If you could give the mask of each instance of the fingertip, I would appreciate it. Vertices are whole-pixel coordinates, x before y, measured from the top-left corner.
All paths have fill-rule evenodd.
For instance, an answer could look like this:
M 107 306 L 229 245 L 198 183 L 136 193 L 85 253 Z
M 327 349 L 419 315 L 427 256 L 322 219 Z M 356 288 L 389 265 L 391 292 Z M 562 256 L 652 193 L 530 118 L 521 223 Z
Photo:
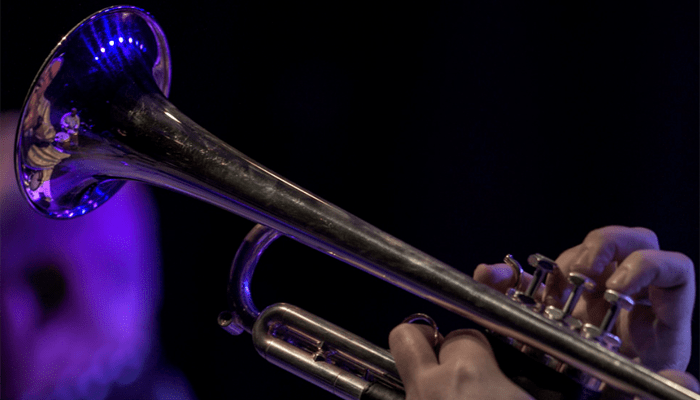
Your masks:
M 412 336 L 410 329 L 411 324 L 403 323 L 396 326 L 390 331 L 389 336 L 389 343 L 390 349 L 398 345 L 401 346 L 406 342 L 411 340 Z
M 483 263 L 477 266 L 474 271 L 473 278 L 477 281 L 481 283 L 487 284 L 491 279 L 491 266 L 487 264 Z
M 476 281 L 482 283 L 499 291 L 505 293 L 508 289 L 512 287 L 517 283 L 512 268 L 505 264 L 495 264 L 491 265 L 485 264 L 481 264 L 476 267 L 473 277 Z

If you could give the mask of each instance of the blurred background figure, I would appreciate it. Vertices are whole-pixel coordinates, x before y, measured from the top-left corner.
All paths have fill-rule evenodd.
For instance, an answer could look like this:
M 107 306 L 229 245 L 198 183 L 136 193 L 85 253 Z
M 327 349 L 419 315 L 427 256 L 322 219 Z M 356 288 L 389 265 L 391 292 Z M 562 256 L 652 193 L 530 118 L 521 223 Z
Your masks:
M 127 185 L 120 195 L 100 212 L 69 221 L 50 220 L 34 212 L 22 199 L 15 180 L 13 165 L 14 134 L 19 116 L 15 111 L 1 114 L 1 179 L 0 194 L 2 238 L 0 256 L 2 268 L 2 399 L 193 399 L 187 382 L 176 369 L 168 367 L 160 354 L 157 336 L 157 315 L 161 299 L 160 261 L 157 208 L 148 190 L 136 184 Z

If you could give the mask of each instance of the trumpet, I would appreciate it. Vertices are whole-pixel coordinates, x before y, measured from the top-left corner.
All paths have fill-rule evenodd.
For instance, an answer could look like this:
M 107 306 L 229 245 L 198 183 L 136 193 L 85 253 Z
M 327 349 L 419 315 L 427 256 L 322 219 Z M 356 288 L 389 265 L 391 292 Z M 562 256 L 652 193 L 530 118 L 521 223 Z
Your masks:
M 219 324 L 233 334 L 250 331 L 260 352 L 275 363 L 294 366 L 296 373 L 345 398 L 401 398 L 401 385 L 390 353 L 290 305 L 277 305 L 258 312 L 247 295 L 245 286 L 232 288 L 255 268 L 256 257 L 281 234 L 340 260 L 470 320 L 503 337 L 514 346 L 549 362 L 557 372 L 575 371 L 569 374 L 593 388 L 601 382 L 636 395 L 644 395 L 659 399 L 700 399 L 700 396 L 616 353 L 614 339 L 601 327 L 572 329 L 565 315 L 540 310 L 527 291 L 505 295 L 472 280 L 469 276 L 406 244 L 262 166 L 196 124 L 167 100 L 171 77 L 170 51 L 163 30 L 147 11 L 128 5 L 101 10 L 82 21 L 58 43 L 39 71 L 27 96 L 17 131 L 15 161 L 17 179 L 22 193 L 35 210 L 51 218 L 69 219 L 91 212 L 117 193 L 126 181 L 139 181 L 190 195 L 259 224 L 239 250 L 229 288 L 230 309 L 220 315 Z M 75 107 L 83 118 L 92 121 L 74 138 L 56 133 L 50 121 Z M 531 263 L 537 266 L 539 283 L 554 266 L 546 257 L 534 256 Z M 311 358 L 267 339 L 271 336 L 291 345 L 305 347 Z M 282 352 L 292 356 L 283 360 Z

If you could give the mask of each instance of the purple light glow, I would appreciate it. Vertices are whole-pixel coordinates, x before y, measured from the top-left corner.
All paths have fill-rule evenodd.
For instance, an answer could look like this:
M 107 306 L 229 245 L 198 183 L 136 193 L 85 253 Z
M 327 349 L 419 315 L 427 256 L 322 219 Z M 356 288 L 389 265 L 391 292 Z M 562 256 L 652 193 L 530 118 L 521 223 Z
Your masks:
M 9 226 L 3 225 L 3 340 L 6 346 L 3 352 L 3 365 L 12 365 L 5 373 L 5 385 L 14 386 L 15 393 L 22 393 L 30 398 L 84 399 L 103 399 L 114 382 L 129 383 L 140 374 L 155 335 L 155 312 L 159 301 L 158 262 L 152 206 L 140 188 L 127 188 L 106 206 L 110 211 L 96 213 L 68 221 L 54 221 L 43 218 L 15 200 L 11 204 L 25 207 L 17 209 Z M 56 267 L 65 281 L 65 293 L 55 308 L 48 310 L 33 286 L 26 282 L 27 271 L 41 268 L 48 263 Z M 9 203 L 3 200 L 3 209 Z
M 2 115 L 2 152 L 0 197 L 3 217 L 0 221 L 2 235 L 0 256 L 3 278 L 2 307 L 2 350 L 3 398 L 72 400 L 76 399 L 105 400 L 115 385 L 127 385 L 139 379 L 157 344 L 157 327 L 156 314 L 160 301 L 159 260 L 157 236 L 157 210 L 147 191 L 139 185 L 127 185 L 99 211 L 71 220 L 52 220 L 39 215 L 26 205 L 14 186 L 12 156 L 12 129 L 17 124 Z M 192 399 L 191 393 L 185 380 L 177 377 L 182 399 Z M 164 375 L 160 382 L 166 382 L 170 377 Z

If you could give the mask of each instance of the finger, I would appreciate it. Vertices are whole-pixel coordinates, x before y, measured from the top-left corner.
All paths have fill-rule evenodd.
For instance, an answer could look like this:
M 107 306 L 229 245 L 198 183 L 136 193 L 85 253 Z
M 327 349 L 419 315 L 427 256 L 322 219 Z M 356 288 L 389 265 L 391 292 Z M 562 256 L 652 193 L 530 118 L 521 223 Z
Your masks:
M 484 284 L 497 290 L 502 293 L 504 293 L 516 283 L 517 277 L 511 267 L 505 264 L 497 264 L 491 265 L 485 264 L 481 264 L 476 267 L 473 277 L 476 281 Z
M 546 284 L 545 303 L 549 305 L 560 305 L 568 294 L 570 287 L 568 280 L 569 273 L 576 272 L 584 274 L 595 282 L 595 290 L 590 293 L 586 292 L 582 295 L 585 300 L 580 304 L 593 304 L 587 312 L 596 316 L 599 312 L 595 307 L 601 307 L 601 302 L 588 302 L 594 298 L 602 298 L 602 294 L 605 290 L 605 280 L 615 271 L 617 264 L 623 260 L 635 251 L 645 249 L 659 249 L 658 240 L 654 232 L 645 228 L 632 228 L 620 226 L 609 226 L 591 231 L 584 239 L 582 243 L 563 252 L 555 261 L 559 268 L 548 276 Z
M 608 288 L 630 295 L 642 293 L 647 293 L 655 314 L 659 320 L 668 326 L 674 328 L 690 321 L 695 295 L 695 280 L 694 265 L 690 258 L 681 253 L 658 250 L 641 250 L 633 253 L 623 261 L 606 282 Z
M 606 282 L 606 287 L 630 294 L 636 293 L 648 286 L 654 286 L 660 288 L 675 288 L 687 285 L 694 280 L 694 271 L 693 264 L 689 257 L 681 253 L 658 250 L 641 250 L 633 253 L 622 262 Z
M 441 375 L 449 377 L 445 383 L 455 385 L 456 393 L 470 394 L 469 398 L 461 395 L 461 398 L 532 400 L 530 396 L 506 377 L 498 366 L 495 356 L 487 339 L 481 332 L 471 329 L 466 329 L 451 332 L 444 340 L 439 353 L 440 368 L 444 371 Z
M 389 339 L 389 343 L 390 351 L 395 360 L 398 371 L 403 382 L 407 385 L 406 393 L 414 389 L 409 386 L 414 382 L 416 382 L 419 371 L 438 365 L 438 359 L 432 344 L 434 332 L 432 328 L 426 325 L 404 323 L 397 326 L 390 332 Z
M 502 293 L 506 293 L 511 288 L 516 281 L 513 269 L 506 264 L 495 264 L 491 265 L 485 264 L 479 264 L 475 270 L 473 276 L 476 281 L 484 284 L 497 290 Z M 525 292 L 532 278 L 531 274 L 523 272 L 519 283 L 514 289 L 521 292 Z M 533 297 L 537 299 L 541 299 L 544 292 L 544 284 L 540 284 Z
M 592 278 L 600 276 L 613 261 L 621 262 L 635 251 L 645 249 L 659 249 L 658 240 L 653 231 L 645 228 L 633 228 L 618 226 L 608 226 L 590 232 L 580 245 L 566 251 L 557 259 L 557 264 L 567 272 L 579 272 L 587 275 Z

